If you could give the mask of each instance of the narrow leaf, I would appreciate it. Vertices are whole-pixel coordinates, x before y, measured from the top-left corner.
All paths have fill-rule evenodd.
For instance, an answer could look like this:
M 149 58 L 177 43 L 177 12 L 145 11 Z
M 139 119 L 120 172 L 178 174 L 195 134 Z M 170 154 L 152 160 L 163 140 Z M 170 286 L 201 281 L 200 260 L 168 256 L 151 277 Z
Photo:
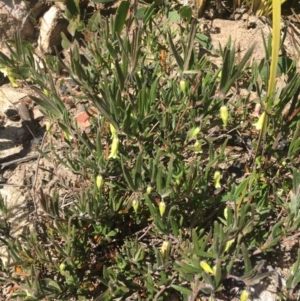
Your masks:
M 121 33 L 126 20 L 127 14 L 129 9 L 130 3 L 129 1 L 122 1 L 119 6 L 117 10 L 115 20 L 115 24 L 114 29 L 115 27 L 115 31 L 119 36 Z

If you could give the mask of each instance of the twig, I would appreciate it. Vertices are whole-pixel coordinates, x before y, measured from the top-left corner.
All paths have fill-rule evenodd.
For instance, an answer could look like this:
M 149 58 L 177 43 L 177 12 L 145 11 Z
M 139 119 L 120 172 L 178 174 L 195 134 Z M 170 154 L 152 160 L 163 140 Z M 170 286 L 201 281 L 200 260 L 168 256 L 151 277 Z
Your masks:
M 171 285 L 174 281 L 175 273 L 174 273 L 171 278 L 171 280 L 170 284 L 166 286 L 167 285 L 163 285 L 161 289 L 158 291 L 154 297 L 153 301 L 159 300 L 158 299 L 163 293 L 165 291 L 170 288 Z
M 39 157 L 39 154 L 33 154 L 35 155 L 30 155 L 25 157 L 13 160 L 8 162 L 2 163 L 0 164 L 2 168 L 9 166 L 13 164 L 16 164 L 28 161 L 35 159 Z

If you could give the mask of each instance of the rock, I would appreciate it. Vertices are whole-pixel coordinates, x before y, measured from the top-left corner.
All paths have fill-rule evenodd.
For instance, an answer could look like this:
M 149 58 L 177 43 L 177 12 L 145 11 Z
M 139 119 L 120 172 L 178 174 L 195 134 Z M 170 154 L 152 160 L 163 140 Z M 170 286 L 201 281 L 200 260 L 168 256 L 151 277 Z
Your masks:
M 0 129 L 0 162 L 6 159 L 6 157 L 15 155 L 22 151 L 23 147 L 17 145 L 21 138 L 24 134 L 24 130 L 22 127 L 22 120 L 16 121 L 8 118 L 4 124 L 6 128 Z M 9 86 L 1 87 L 0 98 L 0 112 L 7 112 L 16 110 L 15 104 L 16 104 L 23 98 L 28 94 L 19 92 Z
M 68 20 L 64 19 L 61 8 L 55 5 L 50 8 L 43 16 L 41 19 L 40 33 L 38 41 L 38 50 L 42 52 L 42 53 L 46 53 L 50 54 L 55 53 L 55 48 L 61 48 L 61 32 L 67 33 Z
M 0 0 L 0 43 L 8 39 L 13 39 L 16 32 L 20 30 L 22 38 L 31 42 L 36 41 L 38 31 L 36 27 L 38 15 L 42 10 L 44 8 L 48 6 L 45 1 L 38 1 L 36 0 L 24 1 Z

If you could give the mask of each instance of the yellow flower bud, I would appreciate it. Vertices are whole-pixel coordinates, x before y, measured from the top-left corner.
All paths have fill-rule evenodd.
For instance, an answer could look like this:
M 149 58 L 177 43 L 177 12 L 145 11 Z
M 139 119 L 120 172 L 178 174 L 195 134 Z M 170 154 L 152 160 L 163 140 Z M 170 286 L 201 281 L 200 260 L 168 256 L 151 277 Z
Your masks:
M 65 269 L 66 265 L 63 263 L 62 262 L 59 266 L 60 271 L 65 271 Z
M 227 206 L 224 210 L 224 216 L 227 221 L 228 215 L 228 208 Z
M 200 264 L 201 268 L 206 272 L 211 274 L 214 275 L 214 272 L 208 263 L 204 261 L 201 261 Z
M 180 83 L 180 88 L 183 93 L 187 92 L 186 91 L 186 81 L 185 80 L 181 80 Z
M 112 139 L 115 138 L 117 138 L 117 132 L 115 128 L 111 123 L 110 126 L 110 130 L 112 135 Z
M 48 89 L 44 89 L 43 91 L 45 95 L 45 96 L 49 96 L 49 94 L 50 94 Z
M 69 132 L 65 131 L 64 131 L 64 135 L 67 140 L 70 141 L 74 138 L 72 136 Z
M 152 191 L 152 186 L 150 185 L 148 185 L 146 189 L 146 193 L 149 195 Z
M 234 242 L 234 239 L 229 240 L 226 244 L 225 251 L 226 253 Z
M 159 204 L 159 211 L 161 216 L 163 216 L 165 212 L 165 208 L 166 206 L 164 201 L 161 201 Z
M 247 300 L 249 296 L 249 292 L 247 290 L 243 290 L 240 296 L 240 301 L 246 301 Z
M 219 188 L 221 188 L 220 179 L 221 181 L 221 173 L 218 171 L 217 170 L 214 174 L 214 185 L 216 189 Z
M 45 125 L 47 134 L 51 135 L 52 134 L 51 131 L 51 126 L 50 122 L 46 121 L 48 122 L 45 122 Z
M 132 206 L 135 212 L 136 213 L 138 209 L 139 205 L 139 204 L 138 200 L 134 199 L 132 202 Z
M 111 146 L 111 150 L 110 154 L 108 158 L 115 158 L 113 159 L 117 158 L 118 150 L 119 143 L 119 139 L 117 138 L 113 138 L 112 144 Z
M 66 269 L 66 265 L 63 263 L 62 262 L 59 266 L 59 270 L 61 275 L 65 276 L 67 272 L 66 273 L 65 267 Z
M 161 250 L 160 250 L 162 254 L 165 254 L 166 250 L 167 251 L 169 247 L 169 242 L 168 241 L 164 241 L 161 247 Z
M 196 140 L 196 141 L 192 147 L 192 149 L 193 149 L 195 153 L 201 153 L 203 152 L 202 148 L 202 144 L 198 141 L 200 140 Z
M 222 105 L 220 109 L 220 112 L 221 118 L 225 127 L 227 126 L 228 116 L 229 118 L 228 109 L 225 105 Z
M 96 185 L 99 190 L 102 186 L 103 184 L 103 177 L 100 175 L 98 175 L 96 179 Z

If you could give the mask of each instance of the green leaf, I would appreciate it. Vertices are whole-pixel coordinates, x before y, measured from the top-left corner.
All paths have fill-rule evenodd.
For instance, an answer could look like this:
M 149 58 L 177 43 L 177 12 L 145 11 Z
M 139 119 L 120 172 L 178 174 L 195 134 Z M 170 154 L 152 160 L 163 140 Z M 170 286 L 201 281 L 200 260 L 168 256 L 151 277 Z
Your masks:
M 169 21 L 176 23 L 180 23 L 180 16 L 176 10 L 171 10 L 170 12 L 169 10 L 167 17 Z
M 98 27 L 99 29 L 100 24 L 101 16 L 99 12 L 100 11 L 96 11 L 92 16 L 92 17 L 89 18 L 88 22 L 88 26 L 91 31 L 97 31 Z
M 118 78 L 119 82 L 120 83 L 118 83 L 121 90 L 123 90 L 125 79 L 125 77 L 123 73 L 119 63 L 118 60 L 115 60 L 115 65 Z
M 244 262 L 245 271 L 245 275 L 246 275 L 251 272 L 251 264 L 250 260 L 246 246 L 245 246 L 243 242 L 241 246 Z
M 78 25 L 77 19 L 74 19 L 74 18 L 70 20 L 69 23 L 68 27 L 67 28 L 68 32 L 72 35 L 71 36 L 75 37 L 73 36 L 75 35 Z
M 189 23 L 191 20 L 193 14 L 192 9 L 190 6 L 183 6 L 179 11 L 180 16 L 185 19 L 187 19 L 185 20 Z
M 218 259 L 217 258 L 215 273 L 214 277 L 215 279 L 215 283 L 217 287 L 220 285 L 221 277 L 221 261 Z
M 105 101 L 102 99 L 97 95 L 88 93 L 87 96 L 90 97 L 90 98 L 100 111 L 104 117 L 105 118 L 117 129 L 119 129 L 119 127 L 112 115 Z
M 185 71 L 189 69 L 189 66 L 192 53 L 194 46 L 193 48 L 195 38 L 196 28 L 196 22 L 194 19 L 191 24 L 189 38 L 187 48 L 185 52 L 185 56 L 184 61 L 183 71 Z
M 175 290 L 180 292 L 184 295 L 191 296 L 193 293 L 193 291 L 189 289 L 182 286 L 180 286 L 172 284 L 171 287 L 175 289 Z
M 135 187 L 139 187 L 138 188 L 142 185 L 142 172 L 143 154 L 143 150 L 141 150 L 138 155 L 136 161 L 134 172 L 134 177 Z
M 65 14 L 70 21 L 74 16 L 75 16 L 80 13 L 80 9 L 79 7 L 78 0 L 66 0 L 65 5 L 66 5 Z
M 124 177 L 127 183 L 132 190 L 135 191 L 137 190 L 137 188 L 133 181 L 133 180 L 126 166 L 122 155 L 121 158 L 121 163 Z
M 173 164 L 175 159 L 175 155 L 172 155 L 170 160 L 168 164 L 168 171 L 167 178 L 165 186 L 165 189 L 169 189 L 171 182 L 173 174 Z
M 206 35 L 199 33 L 197 33 L 195 37 L 195 40 L 203 47 L 209 50 L 212 50 L 213 49 L 213 45 L 211 43 L 211 39 Z
M 64 50 L 68 50 L 70 48 L 71 44 L 71 43 L 68 39 L 64 33 L 65 32 L 61 32 L 61 37 L 62 39 L 61 44 Z
M 121 34 L 122 30 L 126 20 L 127 15 L 130 5 L 129 1 L 122 1 L 119 6 L 116 13 L 114 28 L 116 33 L 119 35 Z
M 180 70 L 183 71 L 184 71 L 184 63 L 182 58 L 177 51 L 172 39 L 171 33 L 169 31 L 168 36 L 169 43 L 171 47 L 171 49 L 172 51 L 176 61 L 178 65 Z
M 151 19 L 154 14 L 155 14 L 156 8 L 155 2 L 153 1 L 150 6 L 148 6 L 144 13 L 144 19 L 143 17 L 144 24 L 145 25 L 143 26 L 148 25 L 148 23 Z

